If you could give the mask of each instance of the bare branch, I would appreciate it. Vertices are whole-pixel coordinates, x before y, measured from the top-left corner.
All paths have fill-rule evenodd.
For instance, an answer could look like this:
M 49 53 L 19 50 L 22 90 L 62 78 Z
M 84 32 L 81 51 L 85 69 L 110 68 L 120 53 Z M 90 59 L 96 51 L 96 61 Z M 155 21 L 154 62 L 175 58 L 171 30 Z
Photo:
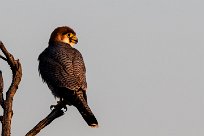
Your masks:
M 1 55 L 0 54 L 0 58 L 6 61 L 7 61 L 7 59 Z
M 55 119 L 63 115 L 64 113 L 65 112 L 61 109 L 65 108 L 65 106 L 67 106 L 62 103 L 58 103 L 49 115 L 42 120 L 32 129 L 25 135 L 28 136 L 34 136 L 39 133 L 42 129 L 48 125 Z
M 10 86 L 7 92 L 6 93 L 6 99 L 4 101 L 4 112 L 2 122 L 2 136 L 10 136 L 11 130 L 11 121 L 13 114 L 12 105 L 13 107 L 13 99 L 16 92 L 18 88 L 18 86 L 21 80 L 22 76 L 22 70 L 21 65 L 19 61 L 20 60 L 15 60 L 12 54 L 9 53 L 1 41 L 0 42 L 0 48 L 6 57 L 6 60 L 10 67 L 11 67 L 12 73 L 12 81 Z
M 0 70 L 0 104 L 4 110 L 4 103 L 3 92 L 3 88 L 4 84 L 3 81 L 2 72 Z

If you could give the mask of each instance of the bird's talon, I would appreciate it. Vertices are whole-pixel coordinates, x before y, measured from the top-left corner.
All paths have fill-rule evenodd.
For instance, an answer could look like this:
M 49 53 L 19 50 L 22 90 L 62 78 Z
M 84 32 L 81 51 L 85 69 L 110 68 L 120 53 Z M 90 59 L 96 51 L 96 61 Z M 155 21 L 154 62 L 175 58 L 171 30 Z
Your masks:
M 57 104 L 55 105 L 51 105 L 50 108 L 51 110 L 58 109 L 56 108 L 61 109 L 65 112 L 67 111 L 67 107 L 65 102 L 63 101 L 57 101 Z
M 56 105 L 51 105 L 50 108 L 50 110 L 52 110 L 56 108 Z
M 65 113 L 67 110 L 67 109 L 66 105 L 63 107 Z

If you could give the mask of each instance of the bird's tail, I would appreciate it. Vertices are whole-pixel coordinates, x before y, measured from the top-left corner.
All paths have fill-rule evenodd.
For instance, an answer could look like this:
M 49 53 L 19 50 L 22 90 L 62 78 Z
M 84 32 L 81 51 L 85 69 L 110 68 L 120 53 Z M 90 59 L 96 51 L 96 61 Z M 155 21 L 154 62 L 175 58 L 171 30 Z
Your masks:
M 84 95 L 82 90 L 79 89 L 76 93 L 76 97 L 74 106 L 76 106 L 76 107 L 84 119 L 88 125 L 95 128 L 98 127 L 98 123 L 97 120 L 89 107 L 85 98 L 87 96 L 82 96 Z

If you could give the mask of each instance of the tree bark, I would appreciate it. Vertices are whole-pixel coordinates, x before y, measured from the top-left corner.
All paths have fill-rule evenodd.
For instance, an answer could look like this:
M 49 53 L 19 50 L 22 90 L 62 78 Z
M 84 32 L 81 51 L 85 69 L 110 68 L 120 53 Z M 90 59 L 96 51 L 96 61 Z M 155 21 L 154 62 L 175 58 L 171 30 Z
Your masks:
M 13 109 L 12 111 L 13 103 L 13 99 L 16 92 L 18 88 L 18 86 L 21 80 L 22 76 L 22 72 L 21 63 L 20 64 L 19 60 L 15 60 L 12 54 L 9 53 L 1 41 L 0 42 L 0 48 L 3 53 L 5 56 L 6 57 L 0 56 L 0 58 L 1 58 L 6 61 L 9 65 L 12 71 L 12 81 L 10 86 L 7 92 L 6 93 L 6 98 L 4 101 L 3 96 L 3 92 L 4 91 L 0 92 L 1 101 L 1 105 L 3 109 L 4 110 L 3 115 L 1 118 L 2 124 L 2 136 L 10 136 L 11 134 L 11 122 L 13 114 Z M 2 83 L 0 83 L 1 84 L 3 85 L 3 81 L 2 79 Z

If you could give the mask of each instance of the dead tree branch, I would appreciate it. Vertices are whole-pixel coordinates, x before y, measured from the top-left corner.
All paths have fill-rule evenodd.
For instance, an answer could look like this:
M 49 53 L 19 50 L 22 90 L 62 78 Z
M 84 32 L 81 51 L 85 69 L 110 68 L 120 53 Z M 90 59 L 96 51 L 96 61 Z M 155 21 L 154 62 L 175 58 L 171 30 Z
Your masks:
M 4 104 L 3 91 L 3 85 L 4 85 L 2 73 L 0 70 L 0 104 L 3 109 L 4 109 Z M 3 117 L 4 116 L 0 116 L 0 121 L 2 124 Z
M 20 64 L 19 60 L 15 60 L 12 54 L 9 53 L 1 41 L 0 42 L 0 48 L 3 53 L 5 56 L 6 57 L 0 56 L 0 58 L 1 58 L 6 61 L 10 67 L 12 71 L 12 81 L 10 86 L 7 92 L 6 93 L 6 99 L 4 100 L 2 96 L 1 102 L 3 102 L 3 108 L 4 110 L 2 118 L 1 116 L 2 124 L 2 136 L 10 136 L 11 134 L 11 121 L 13 114 L 12 105 L 13 107 L 13 99 L 16 92 L 18 88 L 18 86 L 21 80 L 22 76 L 22 72 L 21 63 Z M 3 97 L 3 90 L 1 94 Z
M 65 108 L 66 110 L 64 103 L 58 103 L 48 116 L 46 117 L 42 120 L 32 129 L 25 135 L 28 136 L 34 136 L 39 133 L 42 129 L 48 125 L 55 119 L 63 115 L 64 113 L 65 112 L 61 109 Z
M 4 110 L 4 104 L 3 91 L 3 87 L 4 85 L 2 73 L 0 70 L 0 104 Z

